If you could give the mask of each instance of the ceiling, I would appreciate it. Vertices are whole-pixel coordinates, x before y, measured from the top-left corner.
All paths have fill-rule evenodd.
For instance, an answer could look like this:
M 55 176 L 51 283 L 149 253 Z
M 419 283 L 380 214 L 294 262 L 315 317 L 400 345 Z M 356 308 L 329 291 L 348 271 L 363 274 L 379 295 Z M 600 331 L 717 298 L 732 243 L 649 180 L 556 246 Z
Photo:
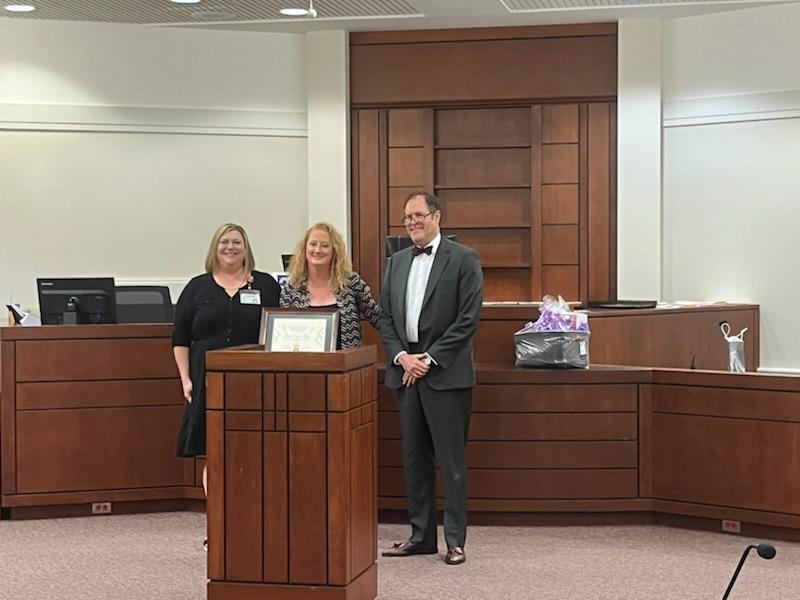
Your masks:
M 308 7 L 309 0 L 205 0 L 192 4 L 180 4 L 164 0 L 4 0 L 0 6 L 10 2 L 27 2 L 36 6 L 36 11 L 28 13 L 4 13 L 3 20 L 58 20 L 251 31 L 294 32 L 328 29 L 343 29 L 352 31 L 502 26 L 613 21 L 623 18 L 670 18 L 745 8 L 793 0 L 441 0 L 314 0 L 313 5 L 319 15 L 315 18 L 295 18 L 282 16 L 278 10 L 289 7 Z

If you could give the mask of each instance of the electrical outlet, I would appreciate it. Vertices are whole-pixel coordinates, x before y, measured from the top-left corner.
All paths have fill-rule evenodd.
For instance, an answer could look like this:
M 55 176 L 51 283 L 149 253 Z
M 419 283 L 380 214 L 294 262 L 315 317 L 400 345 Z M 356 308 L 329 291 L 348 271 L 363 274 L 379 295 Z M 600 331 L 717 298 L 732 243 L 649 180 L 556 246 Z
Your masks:
M 721 528 L 723 532 L 732 533 L 741 533 L 741 524 L 739 520 L 735 520 L 721 519 Z
M 97 502 L 92 504 L 92 514 L 95 515 L 107 514 L 111 514 L 112 510 L 112 502 Z

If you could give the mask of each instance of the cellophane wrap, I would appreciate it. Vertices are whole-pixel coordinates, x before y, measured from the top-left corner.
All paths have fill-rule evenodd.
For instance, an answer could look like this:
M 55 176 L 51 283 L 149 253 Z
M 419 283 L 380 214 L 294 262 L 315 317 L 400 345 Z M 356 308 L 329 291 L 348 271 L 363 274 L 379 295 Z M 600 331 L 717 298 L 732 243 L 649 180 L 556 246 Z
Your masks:
M 589 368 L 589 335 L 588 314 L 573 311 L 561 297 L 555 298 L 546 295 L 540 310 L 540 318 L 535 322 L 529 322 L 514 335 L 516 360 L 516 366 L 552 368 Z

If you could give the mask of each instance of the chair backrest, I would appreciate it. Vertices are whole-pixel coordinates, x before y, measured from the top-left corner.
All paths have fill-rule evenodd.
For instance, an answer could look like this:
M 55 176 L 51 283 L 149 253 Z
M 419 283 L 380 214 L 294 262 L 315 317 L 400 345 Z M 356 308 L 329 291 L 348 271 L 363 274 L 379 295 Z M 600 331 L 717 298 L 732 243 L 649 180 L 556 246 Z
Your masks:
M 173 307 L 168 286 L 115 286 L 115 293 L 117 308 L 117 323 L 164 323 L 173 321 Z

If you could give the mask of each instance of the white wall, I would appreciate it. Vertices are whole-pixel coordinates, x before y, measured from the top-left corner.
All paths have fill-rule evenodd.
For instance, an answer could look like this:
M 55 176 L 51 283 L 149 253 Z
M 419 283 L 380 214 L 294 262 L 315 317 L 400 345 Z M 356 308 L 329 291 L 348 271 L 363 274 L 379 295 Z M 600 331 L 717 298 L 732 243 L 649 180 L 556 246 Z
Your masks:
M 329 222 L 341 231 L 347 241 L 350 237 L 350 179 L 349 142 L 350 138 L 349 105 L 349 45 L 347 32 L 339 30 L 306 33 L 308 111 L 308 215 L 309 225 L 321 221 Z
M 800 220 L 800 74 L 797 61 L 800 51 L 797 25 L 800 21 L 800 3 L 673 20 L 663 25 L 663 97 L 664 101 L 662 283 L 664 299 L 731 300 L 761 304 L 761 366 L 766 370 L 800 371 L 800 321 L 797 310 L 800 285 L 796 264 L 800 249 L 797 225 Z
M 307 224 L 307 173 L 305 43 L 304 35 L 240 33 L 141 28 L 137 26 L 0 21 L 0 200 L 4 212 L 0 225 L 0 300 L 20 302 L 25 308 L 36 308 L 35 276 L 110 274 L 122 282 L 167 282 L 178 292 L 187 278 L 201 271 L 210 234 L 221 222 L 236 221 L 248 228 L 260 269 L 279 270 L 281 253 L 291 250 Z
M 624 299 L 659 299 L 661 295 L 661 252 L 660 235 L 661 213 L 661 42 L 660 38 L 661 22 L 656 19 L 623 19 L 618 22 L 618 117 L 617 156 L 617 259 L 618 297 Z

